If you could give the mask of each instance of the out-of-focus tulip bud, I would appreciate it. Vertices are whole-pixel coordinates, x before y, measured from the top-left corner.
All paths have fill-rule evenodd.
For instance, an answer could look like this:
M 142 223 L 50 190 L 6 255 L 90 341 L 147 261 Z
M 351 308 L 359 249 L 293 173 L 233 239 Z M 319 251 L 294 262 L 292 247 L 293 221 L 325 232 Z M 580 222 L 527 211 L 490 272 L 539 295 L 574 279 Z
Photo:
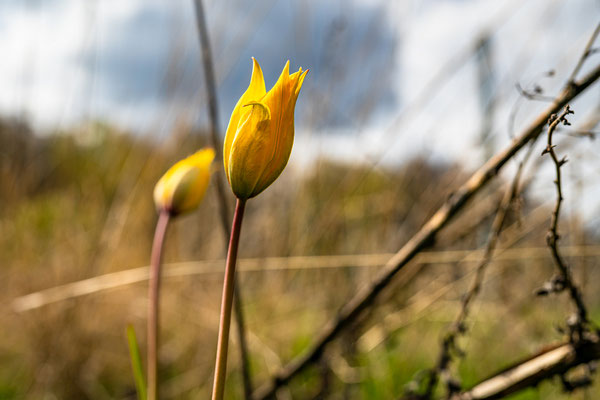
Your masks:
M 210 178 L 210 167 L 215 155 L 213 148 L 205 148 L 182 160 L 173 165 L 161 178 L 156 185 L 154 191 L 154 199 L 156 207 L 160 211 L 167 212 L 172 215 L 177 215 L 194 210 L 200 203 L 204 196 L 208 186 Z

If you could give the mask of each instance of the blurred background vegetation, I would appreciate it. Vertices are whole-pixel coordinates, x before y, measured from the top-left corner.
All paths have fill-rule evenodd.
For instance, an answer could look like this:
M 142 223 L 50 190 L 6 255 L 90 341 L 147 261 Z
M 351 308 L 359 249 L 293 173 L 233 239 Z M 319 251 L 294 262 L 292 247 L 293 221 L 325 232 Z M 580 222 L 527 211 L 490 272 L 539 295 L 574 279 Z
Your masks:
M 599 4 L 591 0 L 507 2 L 502 6 L 483 1 L 260 1 L 249 3 L 207 1 L 206 10 L 214 52 L 222 128 L 250 76 L 250 55 L 260 59 L 269 88 L 286 59 L 311 70 L 299 100 L 296 122 L 297 139 L 290 164 L 283 176 L 257 200 L 249 202 L 241 240 L 239 282 L 242 289 L 253 380 L 257 386 L 309 345 L 322 327 L 357 290 L 370 282 L 385 263 L 471 174 L 546 106 L 543 96 L 553 96 L 568 77 L 597 22 Z M 205 93 L 191 1 L 163 2 L 58 1 L 0 5 L 1 52 L 9 59 L 1 69 L 0 168 L 0 399 L 132 399 L 136 398 L 124 329 L 133 323 L 144 346 L 147 282 L 115 284 L 109 289 L 19 309 L 21 296 L 79 281 L 147 265 L 156 216 L 151 193 L 158 178 L 175 161 L 208 143 Z M 461 299 L 474 276 L 473 252 L 484 248 L 496 209 L 517 165 L 516 161 L 445 228 L 431 248 L 402 271 L 373 308 L 326 351 L 324 358 L 279 393 L 279 398 L 384 399 L 400 397 L 438 359 L 441 337 L 459 312 Z M 545 239 L 554 202 L 553 171 L 538 145 L 524 171 L 522 192 L 508 215 L 508 222 L 459 346 L 465 357 L 456 357 L 453 372 L 466 388 L 515 361 L 565 338 L 560 330 L 572 309 L 566 295 L 537 298 L 533 294 L 555 271 Z M 209 398 L 214 360 L 225 245 L 218 218 L 214 184 L 198 212 L 178 219 L 170 228 L 164 257 L 166 275 L 162 295 L 161 381 L 164 399 Z M 565 212 L 560 222 L 561 243 L 595 322 L 600 317 L 599 274 L 598 159 L 597 155 L 598 87 L 574 103 L 573 127 L 557 132 L 557 151 L 571 160 L 564 168 Z M 566 395 L 555 378 L 510 398 L 519 399 L 595 398 L 600 384 Z M 233 334 L 226 398 L 242 398 L 238 348 Z M 538 96 L 533 101 L 515 88 L 517 83 Z M 169 273 L 186 264 L 188 272 Z M 59 30 L 55 17 L 65 17 Z

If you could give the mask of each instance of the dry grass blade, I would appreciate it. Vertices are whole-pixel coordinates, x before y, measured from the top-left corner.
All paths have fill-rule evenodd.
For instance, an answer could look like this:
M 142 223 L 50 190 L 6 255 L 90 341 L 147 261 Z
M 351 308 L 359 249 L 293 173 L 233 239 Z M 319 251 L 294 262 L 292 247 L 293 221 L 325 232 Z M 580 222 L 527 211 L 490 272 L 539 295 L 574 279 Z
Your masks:
M 103 275 L 49 288 L 15 298 L 10 304 L 15 312 L 24 312 L 42 307 L 54 303 L 147 281 L 149 266 L 144 266 Z M 322 256 L 275 257 L 238 260 L 240 272 L 306 270 L 315 269 L 362 268 L 373 268 L 382 266 L 394 254 L 377 254 Z M 169 278 L 222 273 L 223 260 L 195 261 L 164 264 L 164 278 Z M 422 252 L 415 258 L 414 263 L 424 264 L 480 262 L 485 255 L 482 250 L 455 250 L 447 251 Z M 545 258 L 547 254 L 547 247 L 528 247 L 526 248 L 503 249 L 501 254 L 495 256 L 495 260 L 516 260 Z M 567 246 L 562 248 L 563 254 L 570 257 L 600 257 L 600 246 L 588 245 L 590 246 Z

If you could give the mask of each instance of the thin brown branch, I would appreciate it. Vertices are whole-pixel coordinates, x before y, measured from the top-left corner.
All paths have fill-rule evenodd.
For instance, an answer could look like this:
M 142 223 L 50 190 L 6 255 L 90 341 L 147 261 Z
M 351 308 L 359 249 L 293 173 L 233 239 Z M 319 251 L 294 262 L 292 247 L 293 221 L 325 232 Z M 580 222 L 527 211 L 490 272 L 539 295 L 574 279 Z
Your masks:
M 563 200 L 562 181 L 561 168 L 567 161 L 566 157 L 559 159 L 555 151 L 555 147 L 552 142 L 553 134 L 559 124 L 570 125 L 566 117 L 573 112 L 567 104 L 559 116 L 554 115 L 550 118 L 549 123 L 547 139 L 547 145 L 542 154 L 550 154 L 552 160 L 555 166 L 556 178 L 554 182 L 556 188 L 557 198 L 554 209 L 552 213 L 551 225 L 548 232 L 547 239 L 547 243 L 551 251 L 554 260 L 560 274 L 559 280 L 554 280 L 555 284 L 554 287 L 559 287 L 567 290 L 577 310 L 577 318 L 574 324 L 580 334 L 582 326 L 588 322 L 587 311 L 580 291 L 573 280 L 570 268 L 561 256 L 558 246 L 559 235 L 558 232 L 558 225 L 561 207 Z
M 580 81 L 572 85 L 567 85 L 551 105 L 534 120 L 508 148 L 494 156 L 476 172 L 451 196 L 433 216 L 385 265 L 383 269 L 373 282 L 361 290 L 348 302 L 341 308 L 337 316 L 327 324 L 308 350 L 284 367 L 263 386 L 253 394 L 253 399 L 262 399 L 271 398 L 280 386 L 287 384 L 291 379 L 320 357 L 327 345 L 333 340 L 353 321 L 367 308 L 370 307 L 379 294 L 390 282 L 394 276 L 422 250 L 430 246 L 434 241 L 438 232 L 455 216 L 461 211 L 470 199 L 484 187 L 491 179 L 495 177 L 504 165 L 528 143 L 537 139 L 550 115 L 555 113 L 585 90 L 600 77 L 600 64 Z
M 485 248 L 484 257 L 476 267 L 476 274 L 471 286 L 461 301 L 461 308 L 455 320 L 443 338 L 437 364 L 430 374 L 426 389 L 422 398 L 427 399 L 431 398 L 440 378 L 444 381 L 447 389 L 448 397 L 460 390 L 460 383 L 452 378 L 449 368 L 453 358 L 452 354 L 457 352 L 457 339 L 468 331 L 465 324 L 470 312 L 470 307 L 473 301 L 480 293 L 487 268 L 490 264 L 497 244 L 504 226 L 509 209 L 519 194 L 520 180 L 523 168 L 534 147 L 530 146 L 529 151 L 519 166 L 515 175 L 500 203 L 491 228 Z
M 222 163 L 222 145 L 219 137 L 218 108 L 218 102 L 211 49 L 204 13 L 203 5 L 201 0 L 194 0 L 198 33 L 202 52 L 202 59 L 205 81 L 207 89 L 210 127 L 210 139 L 215 151 L 217 164 Z M 216 168 L 214 181 L 216 185 L 217 191 L 220 218 L 224 233 L 225 241 L 227 243 L 229 239 L 230 231 L 230 211 L 226 194 L 223 176 L 222 168 Z
M 450 400 L 482 400 L 499 399 L 529 387 L 534 387 L 543 381 L 558 375 L 563 376 L 572 368 L 600 359 L 600 340 L 595 335 L 577 343 L 568 342 L 550 347 L 539 353 L 515 364 L 482 381 L 469 390 L 452 396 Z
M 595 41 L 600 33 L 600 22 L 596 25 L 595 29 L 589 39 L 584 50 L 575 67 L 569 78 L 568 83 L 572 83 L 576 81 L 577 76 L 583 65 L 589 56 L 595 53 L 598 50 L 593 48 L 592 47 Z
M 550 96 L 542 95 L 543 91 L 540 86 L 534 86 L 534 89 L 531 91 L 524 89 L 518 82 L 515 86 L 520 95 L 529 100 L 539 101 L 550 102 L 554 101 L 554 97 Z
M 221 166 L 222 156 L 222 145 L 219 137 L 218 106 L 216 86 L 211 49 L 202 0 L 194 0 L 197 27 L 202 53 L 202 59 L 205 78 L 205 83 L 207 88 L 211 141 L 216 153 L 217 164 Z M 240 286 L 237 277 L 234 277 L 236 290 L 233 299 L 238 340 L 240 349 L 241 366 L 245 399 L 250 399 L 253 390 L 251 380 L 249 354 L 245 331 L 245 324 Z M 219 207 L 219 211 L 226 251 L 230 233 L 230 214 L 223 175 L 221 168 L 217 168 L 214 179 L 216 186 L 216 193 Z

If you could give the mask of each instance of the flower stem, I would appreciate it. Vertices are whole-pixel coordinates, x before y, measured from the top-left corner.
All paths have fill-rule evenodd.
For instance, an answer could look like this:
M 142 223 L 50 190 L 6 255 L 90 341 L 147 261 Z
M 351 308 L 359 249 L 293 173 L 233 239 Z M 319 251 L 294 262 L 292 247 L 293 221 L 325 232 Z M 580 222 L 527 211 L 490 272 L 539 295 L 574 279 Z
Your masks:
M 246 200 L 238 199 L 236 205 L 229 244 L 226 264 L 222 298 L 219 330 L 217 348 L 213 389 L 212 396 L 212 400 L 219 400 L 223 399 L 225 385 L 228 347 L 233 295 L 234 295 L 235 269 L 240 234 L 245 205 Z
M 148 298 L 147 343 L 147 360 L 148 366 L 147 373 L 148 391 L 148 400 L 156 400 L 158 391 L 157 366 L 157 355 L 159 311 L 159 295 L 161 272 L 161 264 L 162 250 L 166 232 L 170 217 L 168 211 L 160 211 L 155 231 L 151 259 Z

